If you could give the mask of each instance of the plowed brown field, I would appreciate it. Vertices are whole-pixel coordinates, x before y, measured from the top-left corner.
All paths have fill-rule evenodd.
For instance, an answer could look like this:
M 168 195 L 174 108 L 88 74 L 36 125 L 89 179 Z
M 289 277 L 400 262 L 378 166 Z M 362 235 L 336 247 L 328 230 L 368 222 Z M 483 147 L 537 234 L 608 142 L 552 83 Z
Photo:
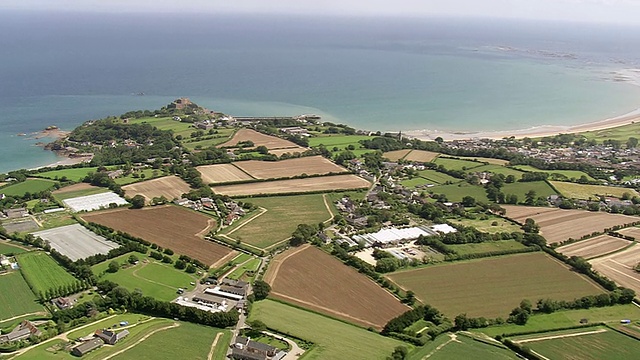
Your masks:
M 218 164 L 214 165 L 198 166 L 196 169 L 201 173 L 204 184 L 232 182 L 253 179 L 253 178 L 232 164 Z
M 602 235 L 587 240 L 581 241 L 560 247 L 555 250 L 567 256 L 579 256 L 586 259 L 610 253 L 630 245 L 630 241 L 607 235 Z
M 240 129 L 234 136 L 232 139 L 222 144 L 218 145 L 218 147 L 235 147 L 239 142 L 246 141 L 252 141 L 256 147 L 259 146 L 264 146 L 270 149 L 293 148 L 298 148 L 299 146 L 292 142 L 273 136 L 268 135 L 249 129 Z
M 618 285 L 632 289 L 638 294 L 640 294 L 640 274 L 632 269 L 640 262 L 640 245 L 636 244 L 635 245 L 623 251 L 588 261 L 592 264 L 593 268 L 603 275 L 616 282 Z
M 430 162 L 440 155 L 439 153 L 421 150 L 413 150 L 406 156 L 405 156 L 404 160 L 408 161 L 423 162 Z
M 588 235 L 594 232 L 600 232 L 607 228 L 617 225 L 622 225 L 636 222 L 640 218 L 618 214 L 611 214 L 603 212 L 593 212 L 582 210 L 565 210 L 557 208 L 523 207 L 525 206 L 511 206 L 505 205 L 504 207 L 507 211 L 507 217 L 522 223 L 528 218 L 532 218 L 540 227 L 540 232 L 547 240 L 549 244 L 557 243 L 571 238 L 578 239 L 585 235 Z
M 133 210 L 125 209 L 109 210 L 83 215 L 82 218 L 87 221 L 98 223 L 143 239 L 156 244 L 164 248 L 169 248 L 178 254 L 184 254 L 210 265 L 228 254 L 232 250 L 221 245 L 200 238 L 216 225 L 212 218 L 175 206 L 165 206 Z
M 312 246 L 306 245 L 298 248 L 291 249 L 275 257 L 272 262 L 264 279 L 272 285 L 270 296 L 319 312 L 367 327 L 372 327 L 380 329 L 391 319 L 410 309 L 396 298 L 365 276 L 331 256 Z
M 184 193 L 188 193 L 191 189 L 187 183 L 175 175 L 173 175 L 136 183 L 128 185 L 122 187 L 128 197 L 132 197 L 139 194 L 145 197 L 148 203 L 155 197 L 159 197 L 164 196 L 166 199 L 171 200 L 175 198 L 180 198 Z
M 261 161 L 255 160 L 234 162 L 234 165 L 243 170 L 252 176 L 259 179 L 265 179 L 289 177 L 299 176 L 303 174 L 312 175 L 318 175 L 332 173 L 343 173 L 348 171 L 346 169 L 321 156 L 314 156 L 310 157 L 297 158 L 273 162 L 271 161 Z
M 215 186 L 211 189 L 216 193 L 229 196 L 243 196 L 263 194 L 273 194 L 296 193 L 322 191 L 345 190 L 367 188 L 371 185 L 369 182 L 361 178 L 354 175 L 338 175 L 331 176 L 284 180 L 269 181 L 254 183 Z
M 412 149 L 402 149 L 400 150 L 390 151 L 383 154 L 384 157 L 387 158 L 392 161 L 397 161 L 404 158 L 404 157 L 412 151 Z
M 638 241 L 640 241 L 640 228 L 636 227 L 630 227 L 617 231 L 617 232 L 624 235 L 633 237 Z

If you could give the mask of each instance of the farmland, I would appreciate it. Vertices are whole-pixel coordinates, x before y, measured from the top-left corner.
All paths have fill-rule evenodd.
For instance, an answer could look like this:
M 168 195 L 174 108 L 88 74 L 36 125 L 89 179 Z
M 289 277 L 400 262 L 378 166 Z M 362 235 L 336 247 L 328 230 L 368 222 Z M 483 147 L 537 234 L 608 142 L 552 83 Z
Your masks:
M 607 328 L 601 327 L 584 329 L 577 329 L 570 332 L 550 333 L 539 334 L 536 338 L 529 337 L 526 339 L 520 340 L 516 339 L 515 341 L 527 346 L 536 352 L 547 358 L 554 359 L 568 358 L 590 360 L 609 359 L 614 360 L 618 359 L 623 360 L 633 358 L 640 353 L 640 341 Z
M 263 249 L 289 238 L 299 224 L 317 224 L 331 218 L 332 214 L 327 208 L 323 194 L 311 194 L 305 195 L 242 199 L 240 200 L 250 202 L 266 210 L 266 213 L 261 211 L 254 215 L 248 216 L 241 222 L 222 232 L 229 237 Z
M 241 170 L 233 164 L 216 164 L 214 165 L 208 165 L 200 166 L 196 168 L 201 174 L 204 183 L 207 184 L 231 182 L 247 180 L 252 180 L 253 177 Z
M 87 183 L 79 183 L 64 187 L 54 191 L 52 193 L 56 199 L 60 201 L 72 198 L 102 193 L 109 192 L 108 188 L 94 186 Z
M 392 161 L 398 161 L 402 159 L 413 150 L 411 149 L 403 149 L 401 150 L 397 150 L 386 152 L 382 156 Z
M 501 159 L 494 158 L 476 157 L 467 157 L 461 156 L 460 159 L 466 160 L 477 161 L 485 163 L 492 165 L 506 166 L 509 162 L 509 161 Z
M 0 276 L 0 302 L 3 306 L 0 306 L 0 322 L 13 317 L 25 314 L 42 311 L 43 307 L 36 302 L 36 297 L 31 290 L 19 271 L 13 271 Z
M 270 148 L 269 153 L 275 155 L 279 157 L 286 153 L 291 154 L 299 153 L 303 153 L 309 149 L 302 147 L 297 146 L 299 147 L 292 147 L 281 149 L 271 149 Z
M 74 212 L 85 211 L 91 211 L 108 208 L 115 204 L 116 206 L 127 205 L 127 201 L 113 192 L 109 191 L 109 192 L 100 193 L 96 194 L 70 198 L 61 201 Z
M 496 360 L 519 359 L 516 355 L 506 348 L 495 344 L 491 345 L 484 342 L 478 341 L 464 334 L 445 334 L 441 335 L 433 341 L 409 354 L 407 359 L 412 360 L 421 360 L 427 358 L 434 360 L 467 359 L 492 359 Z
M 9 185 L 0 189 L 0 193 L 4 194 L 7 196 L 16 196 L 20 197 L 27 193 L 36 193 L 49 190 L 53 188 L 56 182 L 51 180 L 45 179 L 29 178 L 25 180 L 25 181 Z
M 572 300 L 577 297 L 602 293 L 603 291 L 588 279 L 569 270 L 562 264 L 543 253 L 536 252 L 432 266 L 393 273 L 387 277 L 406 290 L 413 290 L 418 298 L 423 302 L 434 306 L 447 315 L 453 317 L 461 313 L 466 313 L 470 316 L 504 317 L 525 298 L 534 302 L 541 298 Z
M 271 300 L 263 300 L 253 304 L 249 320 L 261 320 L 269 327 L 286 334 L 291 334 L 302 339 L 313 342 L 315 346 L 304 356 L 305 360 L 327 359 L 380 360 L 386 359 L 396 346 L 402 345 L 411 348 L 408 344 L 394 339 L 382 336 L 373 332 L 310 312 Z M 354 344 L 363 344 L 363 346 L 354 346 Z
M 199 260 L 206 264 L 212 264 L 230 252 L 226 247 L 204 240 L 200 237 L 208 232 L 215 224 L 214 220 L 204 215 L 174 206 L 164 206 L 137 210 L 121 209 L 83 215 L 84 220 L 101 224 L 130 234 L 144 239 L 165 248 L 170 248 L 178 254 L 183 254 Z
M 349 145 L 354 145 L 355 149 L 361 147 L 360 140 L 369 140 L 374 137 L 363 135 L 331 135 L 329 136 L 321 136 L 313 137 L 309 138 L 309 146 L 313 147 L 317 147 L 323 145 L 329 149 L 336 147 L 344 149 Z
M 482 253 L 512 250 L 524 249 L 525 247 L 523 244 L 514 240 L 503 240 L 499 241 L 494 241 L 478 243 L 458 244 L 453 244 L 448 246 L 454 250 L 461 255 Z
M 429 192 L 433 192 L 435 194 L 441 194 L 445 195 L 448 201 L 455 202 L 461 202 L 463 197 L 470 196 L 474 198 L 479 201 L 486 202 L 488 201 L 484 187 L 472 185 L 466 182 L 453 183 L 455 184 L 442 185 L 436 186 L 428 189 Z
M 292 177 L 299 176 L 304 174 L 309 175 L 321 175 L 331 173 L 346 173 L 348 170 L 340 166 L 321 156 L 306 157 L 290 159 L 274 162 L 260 161 L 254 160 L 235 162 L 234 165 L 251 176 L 257 179 L 266 179 Z
M 554 188 L 564 196 L 568 198 L 590 200 L 588 199 L 596 200 L 601 196 L 612 196 L 620 198 L 626 193 L 630 194 L 632 196 L 639 196 L 640 194 L 633 189 L 618 187 L 598 185 L 579 184 L 566 182 L 550 181 Z
M 143 195 L 149 203 L 153 198 L 164 196 L 166 199 L 171 200 L 175 198 L 181 198 L 183 193 L 188 193 L 191 189 L 189 185 L 177 176 L 173 175 L 128 185 L 122 187 L 128 197 L 132 197 L 136 195 Z
M 520 232 L 522 231 L 520 226 L 502 218 L 495 216 L 485 217 L 487 218 L 482 217 L 474 219 L 463 218 L 453 219 L 451 220 L 452 222 L 466 226 L 470 226 L 474 227 L 480 231 L 488 233 L 509 232 Z
M 640 274 L 632 269 L 640 262 L 640 245 L 636 244 L 625 250 L 591 260 L 592 267 L 603 275 L 616 282 L 618 285 L 632 289 L 638 294 L 640 293 Z
M 600 212 L 592 212 L 581 210 L 565 210 L 557 208 L 546 208 L 503 205 L 507 212 L 506 216 L 520 223 L 524 223 L 527 218 L 533 219 L 540 227 L 540 232 L 546 239 L 549 244 L 557 243 L 571 238 L 578 239 L 585 235 L 589 235 L 595 232 L 600 232 L 607 228 L 617 225 L 629 224 L 638 220 L 638 218 L 630 216 Z
M 343 264 L 338 260 L 316 248 L 311 246 L 305 246 L 292 249 L 274 258 L 264 279 L 271 284 L 272 290 L 270 296 L 366 327 L 372 327 L 380 329 L 391 319 L 409 309 L 400 303 L 395 297 L 381 288 L 371 280 L 350 267 Z
M 22 253 L 26 251 L 23 247 L 14 245 L 5 241 L 0 241 L 0 254 L 17 254 Z
M 331 176 L 307 178 L 284 180 L 271 181 L 255 183 L 217 186 L 212 187 L 213 192 L 220 194 L 234 197 L 266 194 L 275 194 L 294 193 L 345 190 L 367 188 L 371 185 L 369 182 L 361 178 L 354 175 L 338 175 Z
M 35 176 L 49 179 L 58 180 L 65 179 L 77 182 L 81 181 L 91 172 L 96 172 L 98 169 L 98 167 L 82 167 L 80 168 L 73 168 L 58 170 L 53 170 L 45 172 L 41 172 L 34 175 Z
M 573 256 L 579 256 L 587 259 L 613 252 L 621 249 L 632 244 L 630 241 L 607 235 L 600 235 L 600 236 L 570 244 L 557 248 L 556 251 L 570 257 Z
M 526 197 L 526 193 L 530 191 L 534 191 L 537 198 L 541 196 L 545 198 L 551 195 L 556 195 L 557 193 L 547 182 L 543 181 L 535 181 L 531 182 L 518 182 L 506 184 L 505 183 L 501 190 L 505 194 L 513 194 L 517 196 L 519 201 L 524 201 Z
M 428 151 L 420 150 L 413 150 L 407 154 L 404 158 L 403 160 L 407 161 L 416 162 L 431 162 L 439 156 L 441 154 L 437 153 Z
M 274 136 L 266 135 L 250 129 L 243 128 L 236 132 L 232 139 L 219 145 L 219 147 L 236 147 L 239 142 L 249 141 L 253 142 L 255 146 L 264 146 L 271 150 L 271 149 L 294 148 L 298 148 L 299 146 L 292 142 Z
M 513 175 L 517 180 L 521 178 L 523 172 L 509 167 L 493 164 L 483 165 L 472 169 L 473 172 L 488 172 L 496 174 L 501 174 L 505 176 Z
M 29 252 L 17 255 L 17 260 L 25 279 L 35 293 L 45 295 L 47 291 L 56 289 L 62 287 L 67 287 L 79 281 L 66 271 L 48 255 L 43 252 L 38 251 L 36 252 Z
M 594 181 L 595 179 L 586 173 L 578 170 L 545 170 L 539 169 L 529 165 L 517 165 L 513 167 L 522 171 L 531 172 L 543 172 L 549 174 L 551 179 L 560 180 L 565 179 L 569 180 L 574 179 L 580 179 L 583 175 L 590 181 Z
M 452 158 L 444 157 L 439 157 L 433 161 L 435 164 L 440 165 L 449 170 L 467 170 L 484 165 L 483 163 L 474 161 L 464 160 Z
M 33 233 L 34 236 L 40 237 L 44 240 L 48 241 L 53 249 L 68 257 L 73 261 L 97 254 L 106 254 L 112 249 L 119 247 L 119 245 L 115 243 L 95 234 L 78 224 L 75 224 Z
M 621 234 L 626 236 L 630 236 L 636 239 L 636 240 L 640 240 L 640 228 L 638 227 L 628 227 L 630 228 L 625 228 L 618 231 L 617 232 Z

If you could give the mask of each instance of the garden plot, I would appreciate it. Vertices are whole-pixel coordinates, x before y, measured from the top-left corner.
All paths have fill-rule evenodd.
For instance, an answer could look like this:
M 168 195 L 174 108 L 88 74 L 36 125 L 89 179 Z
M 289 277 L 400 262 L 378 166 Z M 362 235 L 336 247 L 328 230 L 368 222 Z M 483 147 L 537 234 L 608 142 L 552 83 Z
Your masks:
M 93 233 L 79 224 L 75 224 L 42 231 L 35 233 L 32 235 L 40 237 L 44 240 L 49 242 L 52 248 L 74 261 L 98 254 L 106 254 L 112 249 L 119 247 L 119 245 Z
M 69 207 L 75 212 L 84 211 L 89 211 L 98 210 L 104 208 L 108 208 L 112 204 L 119 206 L 128 204 L 128 202 L 113 192 L 108 192 L 97 194 L 84 196 L 67 199 L 62 202 Z

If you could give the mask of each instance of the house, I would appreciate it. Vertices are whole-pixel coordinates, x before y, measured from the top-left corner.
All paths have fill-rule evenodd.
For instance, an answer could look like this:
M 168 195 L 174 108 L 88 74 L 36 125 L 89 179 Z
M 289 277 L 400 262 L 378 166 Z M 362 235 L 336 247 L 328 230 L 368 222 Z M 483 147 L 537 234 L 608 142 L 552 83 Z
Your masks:
M 7 342 L 10 342 L 22 340 L 29 338 L 31 336 L 39 336 L 43 334 L 34 324 L 27 320 L 24 320 L 9 333 L 7 334 L 0 335 L 0 344 Z
M 69 308 L 73 306 L 73 302 L 67 298 L 61 297 L 56 298 L 51 300 L 52 304 L 57 306 L 61 310 Z
M 101 347 L 104 343 L 102 339 L 98 338 L 94 338 L 81 344 L 73 348 L 72 347 L 71 353 L 76 356 L 80 357 L 88 353 Z
M 108 172 L 107 175 L 112 180 L 117 178 L 123 175 L 124 173 L 125 172 L 121 169 L 119 169 L 117 170 Z
M 15 209 L 7 209 L 3 211 L 4 216 L 10 219 L 19 218 L 28 216 L 28 212 L 26 208 L 17 208 Z
M 234 347 L 232 350 L 231 357 L 232 359 L 243 360 L 266 360 L 267 358 L 268 357 L 264 354 L 260 353 L 254 353 L 244 349 Z
M 94 335 L 99 338 L 105 343 L 111 345 L 115 344 L 120 340 L 124 338 L 129 335 L 129 331 L 126 329 L 118 333 L 109 330 L 103 329 L 97 329 Z
M 274 356 L 275 356 L 278 351 L 276 347 L 254 341 L 249 338 L 238 336 L 234 343 L 231 356 L 233 359 L 246 360 L 265 360 Z

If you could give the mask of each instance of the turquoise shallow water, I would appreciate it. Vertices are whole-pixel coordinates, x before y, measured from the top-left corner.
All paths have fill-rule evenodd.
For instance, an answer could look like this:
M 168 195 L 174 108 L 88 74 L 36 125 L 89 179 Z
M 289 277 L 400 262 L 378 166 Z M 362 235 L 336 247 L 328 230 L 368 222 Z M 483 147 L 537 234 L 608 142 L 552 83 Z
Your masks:
M 312 112 L 321 114 L 324 119 L 371 130 L 449 130 L 462 131 L 523 129 L 543 125 L 568 125 L 590 122 L 623 114 L 640 107 L 640 87 L 613 81 L 611 71 L 639 67 L 640 36 L 640 32 L 552 24 L 545 27 L 529 24 L 420 20 L 271 19 L 245 17 L 213 20 L 205 16 L 185 18 L 154 16 L 97 15 L 20 13 L 0 15 L 0 33 L 13 35 L 0 38 L 1 57 L 0 76 L 0 171 L 45 165 L 57 159 L 33 144 L 37 142 L 15 134 L 36 132 L 53 123 L 68 130 L 89 119 L 119 114 L 132 109 L 156 109 L 183 95 L 206 107 L 234 115 L 293 115 Z M 497 46 L 510 46 L 507 52 Z M 130 95 L 142 91 L 146 96 Z

